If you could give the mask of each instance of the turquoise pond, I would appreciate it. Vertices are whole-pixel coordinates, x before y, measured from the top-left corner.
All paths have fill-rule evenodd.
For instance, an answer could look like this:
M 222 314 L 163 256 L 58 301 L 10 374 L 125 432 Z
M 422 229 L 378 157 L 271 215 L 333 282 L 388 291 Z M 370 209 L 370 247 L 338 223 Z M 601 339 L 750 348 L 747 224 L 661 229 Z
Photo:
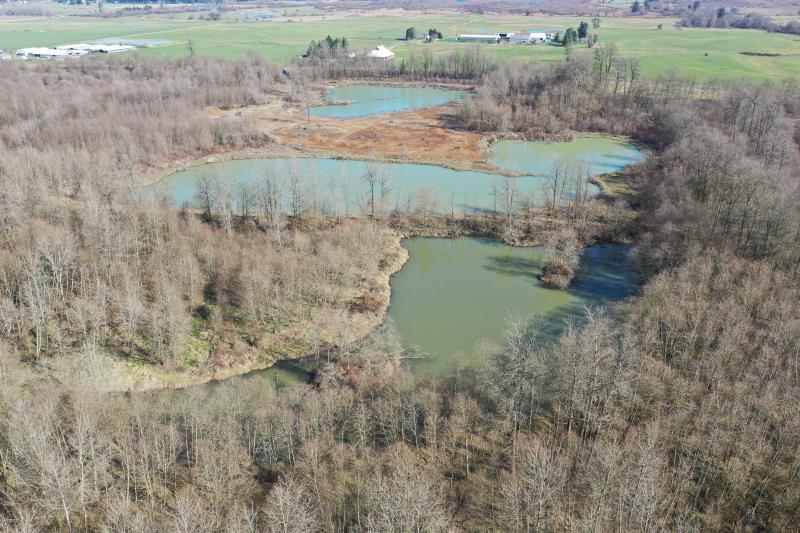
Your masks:
M 564 168 L 571 167 L 591 176 L 613 173 L 627 166 L 635 164 L 643 160 L 643 153 L 634 145 L 622 139 L 597 136 L 579 137 L 571 141 L 551 142 L 539 142 L 500 140 L 492 145 L 492 162 L 499 167 L 527 174 L 542 176 L 549 174 L 557 166 Z
M 385 188 L 378 184 L 374 192 L 376 212 L 412 212 L 422 210 L 438 213 L 466 214 L 500 208 L 502 202 L 498 193 L 509 179 L 514 182 L 519 192 L 517 201 L 528 201 L 534 205 L 541 205 L 549 198 L 547 174 L 555 163 L 564 166 L 583 166 L 604 172 L 614 171 L 641 160 L 642 154 L 634 145 L 600 136 L 566 142 L 551 143 L 500 141 L 493 147 L 492 158 L 498 166 L 529 174 L 511 179 L 501 175 L 475 171 L 460 171 L 438 166 L 403 163 L 388 163 L 380 165 L 388 177 Z M 373 198 L 366 177 L 370 163 L 364 161 L 317 158 L 277 158 L 237 160 L 206 164 L 175 173 L 145 189 L 148 194 L 162 194 L 172 198 L 178 206 L 197 206 L 198 184 L 211 180 L 219 195 L 231 197 L 238 207 L 243 196 L 254 200 L 268 179 L 280 189 L 282 206 L 288 213 L 292 186 L 302 191 L 306 206 L 325 213 L 354 214 L 371 212 Z M 584 181 L 582 185 L 590 195 L 598 193 L 598 187 Z
M 328 93 L 327 98 L 333 104 L 311 107 L 310 114 L 322 117 L 346 119 L 437 106 L 462 99 L 467 95 L 464 91 L 431 88 L 409 87 L 395 87 L 364 85 L 351 85 L 332 88 Z

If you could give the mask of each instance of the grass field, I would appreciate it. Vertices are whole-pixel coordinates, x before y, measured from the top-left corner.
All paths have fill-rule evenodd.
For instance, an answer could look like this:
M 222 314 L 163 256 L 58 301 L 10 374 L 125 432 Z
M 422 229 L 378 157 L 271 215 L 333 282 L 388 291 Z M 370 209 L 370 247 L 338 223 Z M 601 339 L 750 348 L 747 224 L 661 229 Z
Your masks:
M 80 17 L 53 17 L 48 19 L 0 20 L 0 49 L 12 50 L 32 46 L 51 46 L 111 37 L 170 40 L 168 45 L 142 50 L 143 55 L 178 56 L 187 54 L 186 43 L 190 38 L 197 53 L 222 57 L 239 57 L 253 49 L 280 63 L 286 63 L 303 52 L 310 40 L 322 38 L 327 35 L 346 37 L 355 49 L 368 49 L 380 43 L 392 48 L 400 59 L 428 47 L 438 54 L 463 47 L 476 45 L 445 40 L 429 45 L 400 40 L 408 26 L 416 26 L 420 31 L 434 26 L 449 37 L 468 32 L 514 31 L 537 28 L 560 30 L 576 25 L 581 19 L 569 18 L 459 14 L 425 14 L 417 12 L 347 13 L 334 17 L 311 13 L 289 13 L 278 21 L 246 22 L 228 14 L 220 21 L 188 19 L 188 14 L 170 18 L 156 15 L 107 19 Z M 800 76 L 800 37 L 749 30 L 676 29 L 670 19 L 622 18 L 605 18 L 598 33 L 602 43 L 615 42 L 623 55 L 642 58 L 645 76 L 654 76 L 672 69 L 705 80 L 715 78 L 756 78 L 776 80 Z M 558 46 L 483 45 L 488 52 L 502 58 L 534 58 L 546 61 L 564 58 L 564 49 Z M 775 57 L 744 55 L 740 52 L 781 54 Z

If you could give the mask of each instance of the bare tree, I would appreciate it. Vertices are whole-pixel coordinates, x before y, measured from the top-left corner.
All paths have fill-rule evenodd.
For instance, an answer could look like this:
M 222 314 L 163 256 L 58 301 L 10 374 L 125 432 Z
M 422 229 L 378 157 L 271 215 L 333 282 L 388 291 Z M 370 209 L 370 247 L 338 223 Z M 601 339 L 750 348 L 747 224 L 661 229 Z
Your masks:
M 270 496 L 266 514 L 269 532 L 281 533 L 304 532 L 314 530 L 317 526 L 317 520 L 310 502 L 303 489 L 297 483 L 290 479 L 284 479 L 274 487 Z

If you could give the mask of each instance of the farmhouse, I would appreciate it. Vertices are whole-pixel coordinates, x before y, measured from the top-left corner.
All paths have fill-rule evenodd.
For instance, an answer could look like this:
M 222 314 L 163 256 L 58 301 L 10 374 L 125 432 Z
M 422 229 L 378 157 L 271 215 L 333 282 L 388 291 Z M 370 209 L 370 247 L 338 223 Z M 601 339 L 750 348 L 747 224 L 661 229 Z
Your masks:
M 392 51 L 382 45 L 379 45 L 368 54 L 368 57 L 378 59 L 385 61 L 394 59 L 395 55 Z
M 476 42 L 499 43 L 501 39 L 499 34 L 462 34 L 457 37 L 457 41 L 472 41 Z

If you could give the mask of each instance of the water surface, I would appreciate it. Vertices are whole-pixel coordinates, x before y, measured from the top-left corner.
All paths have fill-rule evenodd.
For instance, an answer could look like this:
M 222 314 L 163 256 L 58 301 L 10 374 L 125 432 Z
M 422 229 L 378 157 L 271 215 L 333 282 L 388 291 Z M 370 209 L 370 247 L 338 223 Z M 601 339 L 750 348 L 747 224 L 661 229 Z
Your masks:
M 328 93 L 328 100 L 335 104 L 312 107 L 310 113 L 317 116 L 332 118 L 353 118 L 436 106 L 462 99 L 467 95 L 464 91 L 417 87 L 394 87 L 367 85 L 350 85 L 332 88 Z
M 410 258 L 401 271 L 391 279 L 392 293 L 389 313 L 405 345 L 416 347 L 425 357 L 410 363 L 414 371 L 436 376 L 455 367 L 474 364 L 479 355 L 475 345 L 483 339 L 501 341 L 507 317 L 540 317 L 552 335 L 558 334 L 569 317 L 580 318 L 587 306 L 608 304 L 620 300 L 634 291 L 637 285 L 628 260 L 628 247 L 620 245 L 598 245 L 586 249 L 576 282 L 567 290 L 550 289 L 539 282 L 543 253 L 542 248 L 514 248 L 493 240 L 465 238 L 452 239 L 413 238 L 404 241 L 403 245 L 409 252 Z
M 151 194 L 161 192 L 173 198 L 177 206 L 200 206 L 198 195 L 201 183 L 212 181 L 218 198 L 227 197 L 240 209 L 243 190 L 247 192 L 251 211 L 258 207 L 259 188 L 263 188 L 269 179 L 281 190 L 281 205 L 285 212 L 293 212 L 291 198 L 293 188 L 301 191 L 304 207 L 330 214 L 369 214 L 372 210 L 372 192 L 367 178 L 370 164 L 364 161 L 317 158 L 277 158 L 269 159 L 235 160 L 206 164 L 175 173 L 145 189 Z M 376 212 L 418 212 L 468 214 L 480 211 L 503 211 L 503 189 L 511 184 L 517 190 L 513 204 L 518 207 L 522 201 L 541 206 L 549 195 L 547 179 L 541 176 L 506 177 L 501 175 L 475 171 L 458 171 L 438 166 L 400 163 L 388 163 L 380 165 L 389 178 L 385 185 L 375 184 L 374 193 Z M 590 195 L 598 194 L 599 189 L 592 183 L 584 183 Z
M 582 167 L 584 174 L 592 176 L 615 172 L 626 166 L 640 162 L 644 156 L 637 147 L 620 139 L 596 136 L 580 137 L 570 141 L 558 142 L 538 142 L 501 140 L 492 145 L 492 162 L 499 167 L 537 176 L 545 176 L 551 173 L 554 167 Z

